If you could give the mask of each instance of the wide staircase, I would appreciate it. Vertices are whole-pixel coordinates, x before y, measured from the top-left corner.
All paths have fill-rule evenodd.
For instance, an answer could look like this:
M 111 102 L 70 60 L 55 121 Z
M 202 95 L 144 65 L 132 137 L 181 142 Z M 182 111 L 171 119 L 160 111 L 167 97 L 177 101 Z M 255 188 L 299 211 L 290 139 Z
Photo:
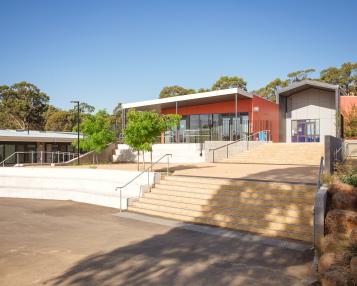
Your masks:
M 283 164 L 306 165 L 318 165 L 320 161 L 321 156 L 323 156 L 324 149 L 324 145 L 320 143 L 268 143 L 257 147 L 251 150 L 240 153 L 229 158 L 223 161 L 229 163 L 259 164 L 278 164 L 285 165 Z
M 315 186 L 310 185 L 264 182 L 189 176 L 173 176 L 165 177 L 138 200 L 131 203 L 128 210 L 134 212 L 189 222 L 212 225 L 261 234 L 266 236 L 288 238 L 310 242 L 312 238 L 312 212 L 315 190 Z
M 316 188 L 315 184 L 304 184 L 304 176 L 296 183 L 288 183 L 282 178 L 281 182 L 272 181 L 262 178 L 258 180 L 250 179 L 243 179 L 221 178 L 223 172 L 215 174 L 215 178 L 196 174 L 166 176 L 149 191 L 128 207 L 129 211 L 189 222 L 212 225 L 261 234 L 266 236 L 288 238 L 310 242 L 312 238 L 312 212 Z M 255 164 L 284 165 L 292 164 L 301 166 L 306 164 L 308 168 L 319 165 L 320 159 L 323 154 L 323 145 L 319 143 L 269 143 L 231 157 L 223 162 L 240 165 L 245 164 Z M 218 166 L 226 166 L 224 163 Z

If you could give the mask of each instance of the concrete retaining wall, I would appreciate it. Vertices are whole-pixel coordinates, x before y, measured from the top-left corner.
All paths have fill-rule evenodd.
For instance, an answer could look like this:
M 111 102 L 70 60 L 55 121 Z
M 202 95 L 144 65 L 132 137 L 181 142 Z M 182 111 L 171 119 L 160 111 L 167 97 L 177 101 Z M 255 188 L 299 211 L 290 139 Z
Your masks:
M 242 141 L 229 145 L 228 150 L 228 156 L 232 156 L 242 152 L 248 150 L 254 149 L 256 147 L 266 143 L 267 142 L 261 141 Z M 213 160 L 213 151 L 209 152 L 209 149 L 213 149 L 227 144 L 233 142 L 231 141 L 206 141 L 205 144 L 205 156 L 206 162 L 212 162 Z M 214 155 L 215 157 L 215 162 L 223 160 L 227 158 L 227 149 L 228 148 L 224 147 L 223 148 L 216 150 Z
M 327 135 L 326 134 L 324 142 L 325 146 L 325 156 L 324 161 L 325 159 L 324 169 L 325 173 L 330 174 L 334 173 L 335 156 L 335 152 L 341 148 L 342 144 L 342 139 L 333 136 Z M 337 153 L 337 157 L 336 159 L 340 161 L 342 160 L 342 150 L 341 150 Z
M 115 188 L 123 185 L 140 173 L 136 171 L 111 170 L 68 168 L 36 168 L 4 167 L 0 169 L 0 197 L 25 198 L 44 199 L 68 200 L 116 208 L 120 208 L 120 203 L 123 209 L 127 209 L 127 202 L 128 198 L 137 198 L 140 194 L 140 186 L 148 184 L 148 175 L 144 174 L 128 186 L 122 190 L 122 201 L 120 202 L 120 198 L 119 191 L 115 191 Z M 154 180 L 154 173 L 149 173 L 149 183 L 152 184 Z
M 154 144 L 152 153 L 153 159 L 153 163 L 165 154 L 173 154 L 169 161 L 172 163 L 194 163 L 205 162 L 205 158 L 204 149 L 205 144 L 193 143 L 181 143 L 177 144 L 174 143 L 170 144 Z M 113 162 L 137 162 L 137 152 L 130 149 L 128 145 L 124 144 L 118 144 L 117 148 L 115 151 L 115 155 L 113 155 Z M 150 152 L 145 152 L 145 161 L 150 163 Z M 142 161 L 142 155 L 140 152 L 140 161 Z M 166 157 L 162 162 L 164 163 L 167 162 Z

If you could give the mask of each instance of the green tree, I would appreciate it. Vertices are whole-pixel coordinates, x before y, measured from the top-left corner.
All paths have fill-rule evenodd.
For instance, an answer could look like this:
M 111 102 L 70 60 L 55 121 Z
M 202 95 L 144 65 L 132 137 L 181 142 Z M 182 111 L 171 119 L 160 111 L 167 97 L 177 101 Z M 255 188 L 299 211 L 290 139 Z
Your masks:
M 212 90 L 204 88 L 200 88 L 196 91 L 199 93 L 208 92 Z
M 245 90 L 247 90 L 247 86 L 246 88 L 247 83 L 244 79 L 236 76 L 228 77 L 230 76 L 221 76 L 212 86 L 211 90 L 217 90 L 233 88 L 239 88 Z
M 175 86 L 165 86 L 161 91 L 159 95 L 159 98 L 164 98 L 176 96 L 191 94 L 195 93 L 195 90 L 193 89 L 187 89 L 177 85 L 173 85 Z
M 5 85 L 0 87 L 0 113 L 6 114 L 6 117 L 11 120 L 16 128 L 23 129 L 28 129 L 32 128 L 43 129 L 45 121 L 44 116 L 48 106 L 49 97 L 33 84 L 25 82 L 19 82 L 21 83 L 16 83 L 11 86 L 7 86 Z
M 96 162 L 97 160 L 97 154 L 105 149 L 109 143 L 115 142 L 116 139 L 114 131 L 111 128 L 111 118 L 109 114 L 104 110 L 100 110 L 94 115 L 87 115 L 81 123 L 79 128 L 84 135 L 84 139 L 80 139 L 80 149 L 86 151 L 95 151 Z M 77 146 L 77 141 L 72 143 L 73 146 Z
M 321 71 L 320 74 L 320 80 L 332 84 L 339 85 L 349 94 L 353 95 L 357 95 L 357 63 L 351 63 L 350 62 L 342 64 L 340 68 L 334 67 L 330 67 Z
M 47 119 L 46 121 L 45 128 L 46 131 L 71 131 L 74 129 L 75 123 L 72 116 L 70 112 L 61 110 L 58 110 L 50 115 Z
M 112 127 L 115 132 L 115 133 L 117 137 L 121 134 L 122 130 L 122 103 L 118 103 L 116 107 L 114 109 L 112 115 Z
M 287 80 L 281 80 L 280 78 L 276 78 L 276 79 L 267 84 L 265 87 L 261 88 L 254 93 L 256 93 L 262 97 L 263 97 L 270 100 L 274 100 L 276 92 L 280 89 L 287 86 L 289 83 L 289 81 Z
M 310 79 L 310 75 L 314 72 L 315 72 L 315 69 L 311 68 L 303 70 L 301 70 L 289 73 L 287 76 L 289 81 L 291 84 L 297 82 L 307 79 Z
M 127 144 L 133 149 L 138 152 L 138 170 L 139 168 L 139 152 L 142 151 L 143 153 L 143 164 L 144 162 L 144 151 L 152 151 L 152 146 L 157 140 L 161 133 L 173 128 L 177 126 L 180 119 L 180 115 L 175 115 L 171 114 L 167 115 L 161 115 L 155 112 L 150 111 L 138 112 L 134 109 L 127 112 L 127 123 L 126 127 L 124 131 L 124 142 Z

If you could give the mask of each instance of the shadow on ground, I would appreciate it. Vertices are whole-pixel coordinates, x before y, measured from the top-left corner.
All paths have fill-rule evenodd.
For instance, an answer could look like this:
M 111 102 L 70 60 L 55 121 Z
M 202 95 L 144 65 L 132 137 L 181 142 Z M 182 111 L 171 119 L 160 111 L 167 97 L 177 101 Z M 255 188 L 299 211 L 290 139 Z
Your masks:
M 232 285 L 297 285 L 298 281 L 306 275 L 311 259 L 311 254 L 294 251 L 277 247 L 266 246 L 256 243 L 250 243 L 237 240 L 177 229 L 173 229 L 164 234 L 157 235 L 143 241 L 105 253 L 98 253 L 82 260 L 61 275 L 45 283 L 49 285 L 77 285 L 81 286 L 102 285 Z

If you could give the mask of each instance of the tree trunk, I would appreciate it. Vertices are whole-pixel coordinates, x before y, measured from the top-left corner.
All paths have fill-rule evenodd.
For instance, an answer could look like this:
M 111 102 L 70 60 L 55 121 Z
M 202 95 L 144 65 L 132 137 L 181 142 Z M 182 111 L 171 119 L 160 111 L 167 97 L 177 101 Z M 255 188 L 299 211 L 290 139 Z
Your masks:
M 145 169 L 145 152 L 143 149 L 143 172 Z
M 137 169 L 139 172 L 140 168 L 140 155 L 138 150 L 137 152 Z
M 153 171 L 153 167 L 152 163 L 153 165 L 152 156 L 152 150 L 150 151 L 150 155 L 151 169 L 151 173 Z

